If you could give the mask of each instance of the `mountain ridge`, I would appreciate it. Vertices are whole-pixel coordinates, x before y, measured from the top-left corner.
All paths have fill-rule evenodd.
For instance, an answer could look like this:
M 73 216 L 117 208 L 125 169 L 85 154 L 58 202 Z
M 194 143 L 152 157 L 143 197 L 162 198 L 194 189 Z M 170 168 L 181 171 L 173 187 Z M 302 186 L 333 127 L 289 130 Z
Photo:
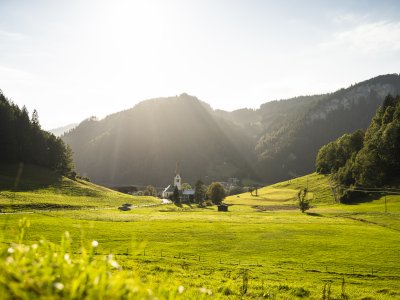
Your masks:
M 235 177 L 271 183 L 314 171 L 316 155 L 320 147 L 346 133 L 367 127 L 373 115 L 387 93 L 400 94 L 400 76 L 396 74 L 378 76 L 332 93 L 297 97 L 264 103 L 257 109 L 242 108 L 231 112 L 214 109 L 207 103 L 187 94 L 145 100 L 126 110 L 112 114 L 101 120 L 87 119 L 62 137 L 73 148 L 75 161 L 78 171 L 103 184 L 144 184 L 165 185 L 170 183 L 177 160 L 181 162 L 184 180 L 191 183 L 200 178 L 208 182 L 215 180 L 225 181 L 230 177 Z

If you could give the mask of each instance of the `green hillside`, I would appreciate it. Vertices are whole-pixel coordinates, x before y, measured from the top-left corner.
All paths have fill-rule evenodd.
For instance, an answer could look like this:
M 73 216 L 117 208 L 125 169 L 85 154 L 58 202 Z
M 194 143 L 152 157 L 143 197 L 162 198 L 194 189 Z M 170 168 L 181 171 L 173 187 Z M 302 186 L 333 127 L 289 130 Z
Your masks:
M 62 273 L 64 288 L 62 294 L 65 298 L 78 291 L 74 288 L 78 283 L 81 295 L 87 294 L 87 299 L 95 299 L 100 294 L 107 298 L 107 291 L 115 291 L 115 297 L 133 299 L 150 289 L 149 299 L 193 298 L 256 299 L 320 299 L 329 294 L 332 299 L 395 299 L 400 297 L 399 275 L 400 265 L 398 258 L 400 221 L 400 197 L 396 195 L 387 195 L 387 213 L 382 197 L 363 199 L 352 205 L 335 203 L 327 176 L 315 174 L 305 176 L 259 189 L 258 196 L 252 196 L 248 193 L 228 197 L 225 202 L 230 204 L 228 213 L 218 212 L 216 207 L 199 208 L 195 205 L 178 207 L 171 205 L 138 208 L 124 213 L 116 209 L 40 211 L 24 216 L 30 220 L 31 226 L 26 232 L 25 242 L 30 244 L 44 238 L 57 243 L 66 230 L 72 237 L 69 253 L 73 264 L 68 268 L 52 269 L 55 277 Z M 45 287 L 52 286 L 51 277 L 22 262 L 15 257 L 15 266 L 3 264 L 4 268 L 0 276 L 8 274 L 6 279 L 15 283 L 14 268 L 23 268 L 26 276 L 35 280 L 28 287 L 16 284 L 14 288 L 22 294 L 32 295 L 42 288 L 45 295 L 59 292 Z M 99 263 L 112 252 L 121 269 L 113 272 L 101 284 L 110 284 L 109 289 L 94 287 L 91 280 L 84 282 L 83 277 L 93 275 L 93 261 L 84 256 L 81 248 L 83 244 L 90 249 L 93 240 L 98 242 L 94 258 Z M 5 254 L 17 235 L 21 215 L 4 214 L 0 216 L 2 232 L 1 244 Z M 303 214 L 297 208 L 295 198 L 298 190 L 308 186 L 312 207 L 307 213 Z M 78 182 L 76 186 L 103 192 L 110 198 L 112 194 L 118 198 L 118 193 L 98 189 L 95 185 Z M 71 277 L 65 270 L 80 266 L 82 277 Z M 93 205 L 100 205 L 102 199 L 86 195 L 78 197 L 94 200 Z M 29 193 L 43 193 L 50 188 L 43 188 Z M 15 192 L 17 198 L 22 198 L 24 191 Z M 93 289 L 99 292 L 97 296 L 92 294 Z M 247 288 L 244 292 L 244 283 L 247 279 Z M 111 207 L 111 201 L 103 200 Z M 66 264 L 62 261 L 56 264 Z
M 44 168 L 31 165 L 26 165 L 6 164 L 2 163 L 0 166 L 0 212 L 24 211 L 43 210 L 66 209 L 94 209 L 112 207 L 117 207 L 125 203 L 129 203 L 133 205 L 156 203 L 160 201 L 152 197 L 135 197 L 117 192 L 80 179 L 73 180 L 58 175 L 54 172 Z

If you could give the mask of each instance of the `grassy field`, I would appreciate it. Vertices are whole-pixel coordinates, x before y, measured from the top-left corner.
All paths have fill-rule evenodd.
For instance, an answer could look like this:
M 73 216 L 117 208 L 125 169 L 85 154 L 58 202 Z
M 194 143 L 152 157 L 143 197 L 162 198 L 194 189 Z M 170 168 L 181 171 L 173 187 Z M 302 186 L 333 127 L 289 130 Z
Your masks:
M 2 164 L 0 166 L 0 212 L 27 211 L 58 210 L 56 209 L 87 209 L 114 208 L 126 203 L 134 205 L 155 204 L 161 202 L 157 199 L 152 197 L 134 197 L 111 190 L 80 179 L 74 180 L 57 176 L 52 172 L 46 169 L 29 165 L 21 166 Z
M 354 205 L 335 204 L 327 177 L 314 174 L 260 189 L 257 196 L 252 196 L 248 193 L 229 197 L 224 201 L 230 205 L 228 213 L 218 212 L 215 207 L 199 208 L 195 207 L 167 205 L 133 209 L 127 212 L 119 211 L 116 206 L 126 202 L 139 203 L 152 203 L 157 200 L 125 196 L 82 182 L 70 183 L 66 178 L 58 185 L 62 189 L 70 189 L 67 184 L 85 184 L 94 190 L 93 194 L 72 195 L 61 193 L 52 185 L 37 189 L 29 189 L 21 191 L 1 191 L 1 204 L 11 200 L 3 193 L 14 193 L 14 203 L 55 203 L 79 205 L 83 199 L 99 210 L 63 209 L 48 211 L 36 210 L 34 214 L 25 215 L 32 222 L 26 236 L 27 244 L 45 238 L 56 243 L 66 230 L 73 238 L 72 253 L 80 253 L 82 243 L 87 245 L 93 240 L 100 242 L 95 252 L 98 259 L 112 252 L 125 272 L 134 271 L 145 282 L 153 282 L 167 277 L 177 289 L 180 285 L 187 291 L 207 291 L 206 296 L 212 298 L 250 298 L 287 299 L 301 298 L 324 299 L 400 299 L 400 202 L 400 196 L 387 196 L 387 213 L 384 212 L 384 196 Z M 2 214 L 0 218 L 2 244 L 7 247 L 18 234 L 17 224 L 22 215 L 14 214 Z M 306 214 L 300 213 L 296 206 L 296 197 L 298 190 L 308 186 L 313 208 Z M 187 298 L 198 297 L 192 293 L 186 295 Z

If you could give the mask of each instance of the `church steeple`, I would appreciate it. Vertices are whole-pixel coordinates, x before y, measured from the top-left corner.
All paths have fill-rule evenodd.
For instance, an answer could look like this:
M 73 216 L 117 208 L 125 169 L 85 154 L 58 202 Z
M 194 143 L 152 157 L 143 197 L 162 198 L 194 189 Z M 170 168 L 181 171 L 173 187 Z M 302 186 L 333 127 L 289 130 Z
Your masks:
M 179 161 L 178 163 L 177 161 L 176 166 L 174 181 L 174 186 L 175 186 L 179 189 L 177 190 L 181 190 L 181 181 L 180 170 Z

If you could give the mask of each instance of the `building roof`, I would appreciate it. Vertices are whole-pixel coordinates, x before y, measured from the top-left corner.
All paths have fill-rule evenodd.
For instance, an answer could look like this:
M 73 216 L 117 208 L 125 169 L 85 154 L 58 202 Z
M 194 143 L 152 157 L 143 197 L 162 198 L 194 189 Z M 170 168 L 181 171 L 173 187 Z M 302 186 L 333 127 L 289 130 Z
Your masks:
M 168 192 L 173 192 L 174 190 L 174 188 L 170 185 L 169 185 L 164 189 L 163 193 Z
M 195 191 L 193 189 L 189 189 L 187 190 L 183 190 L 182 194 L 185 195 L 194 195 Z

